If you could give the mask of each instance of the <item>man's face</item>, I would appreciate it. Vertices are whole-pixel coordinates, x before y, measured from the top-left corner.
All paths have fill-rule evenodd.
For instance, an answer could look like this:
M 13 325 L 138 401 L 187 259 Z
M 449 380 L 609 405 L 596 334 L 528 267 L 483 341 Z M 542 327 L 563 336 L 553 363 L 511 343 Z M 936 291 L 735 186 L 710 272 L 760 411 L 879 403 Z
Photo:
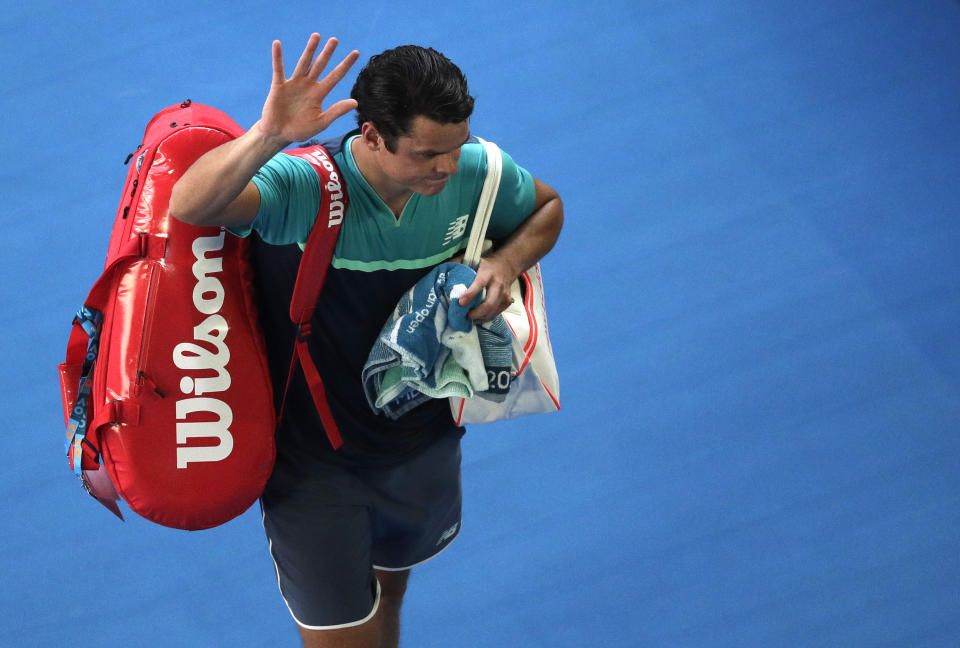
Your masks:
M 421 195 L 429 196 L 438 194 L 445 186 L 448 179 L 457 172 L 460 149 L 469 137 L 469 121 L 447 124 L 442 124 L 418 115 L 411 123 L 410 134 L 398 137 L 392 153 L 383 146 L 378 157 L 382 171 L 393 182 Z

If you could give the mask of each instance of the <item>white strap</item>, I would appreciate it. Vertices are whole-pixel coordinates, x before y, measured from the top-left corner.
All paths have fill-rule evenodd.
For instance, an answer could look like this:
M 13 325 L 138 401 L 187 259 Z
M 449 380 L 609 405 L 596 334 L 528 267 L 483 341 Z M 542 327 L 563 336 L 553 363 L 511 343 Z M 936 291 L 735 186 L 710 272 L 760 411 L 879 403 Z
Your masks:
M 483 244 L 498 190 L 502 173 L 502 158 L 500 149 L 496 144 L 477 138 L 484 147 L 487 155 L 487 174 L 482 189 L 464 257 L 464 264 L 476 270 L 479 265 Z

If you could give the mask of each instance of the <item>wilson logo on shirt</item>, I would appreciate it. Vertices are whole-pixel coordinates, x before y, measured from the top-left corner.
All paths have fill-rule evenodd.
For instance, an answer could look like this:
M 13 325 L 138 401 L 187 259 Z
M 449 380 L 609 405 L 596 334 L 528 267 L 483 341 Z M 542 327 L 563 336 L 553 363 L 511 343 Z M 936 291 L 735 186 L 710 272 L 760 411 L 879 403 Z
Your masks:
M 463 237 L 466 231 L 469 218 L 469 214 L 460 217 L 451 222 L 448 228 L 443 244 L 445 246 Z

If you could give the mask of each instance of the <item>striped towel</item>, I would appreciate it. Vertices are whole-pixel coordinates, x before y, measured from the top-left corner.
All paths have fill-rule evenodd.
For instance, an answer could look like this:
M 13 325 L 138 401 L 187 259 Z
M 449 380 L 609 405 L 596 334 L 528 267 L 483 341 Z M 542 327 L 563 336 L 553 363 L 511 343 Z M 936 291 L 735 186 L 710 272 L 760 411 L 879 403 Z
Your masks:
M 448 262 L 438 266 L 419 281 L 403 296 L 383 328 L 369 355 L 362 372 L 362 381 L 368 402 L 374 411 L 395 419 L 431 398 L 472 397 L 475 392 L 486 392 L 488 396 L 504 397 L 507 390 L 488 384 L 488 370 L 498 373 L 510 370 L 512 357 L 512 336 L 503 318 L 499 316 L 490 322 L 476 326 L 467 318 L 467 312 L 481 303 L 479 294 L 468 306 L 459 306 L 458 299 L 474 280 L 476 273 L 465 265 Z

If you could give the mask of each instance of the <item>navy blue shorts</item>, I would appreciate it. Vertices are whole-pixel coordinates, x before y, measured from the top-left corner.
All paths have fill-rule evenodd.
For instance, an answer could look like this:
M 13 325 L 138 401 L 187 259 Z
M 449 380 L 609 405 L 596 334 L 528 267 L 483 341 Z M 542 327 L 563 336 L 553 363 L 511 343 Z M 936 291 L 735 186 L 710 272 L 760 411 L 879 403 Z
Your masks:
M 326 463 L 304 475 L 288 475 L 280 461 L 261 499 L 264 526 L 276 569 L 280 590 L 297 624 L 310 629 L 331 629 L 358 625 L 372 618 L 379 603 L 379 587 L 373 569 L 401 571 L 425 562 L 445 549 L 459 532 L 461 519 L 460 434 L 447 434 L 403 463 L 385 467 L 357 468 Z

